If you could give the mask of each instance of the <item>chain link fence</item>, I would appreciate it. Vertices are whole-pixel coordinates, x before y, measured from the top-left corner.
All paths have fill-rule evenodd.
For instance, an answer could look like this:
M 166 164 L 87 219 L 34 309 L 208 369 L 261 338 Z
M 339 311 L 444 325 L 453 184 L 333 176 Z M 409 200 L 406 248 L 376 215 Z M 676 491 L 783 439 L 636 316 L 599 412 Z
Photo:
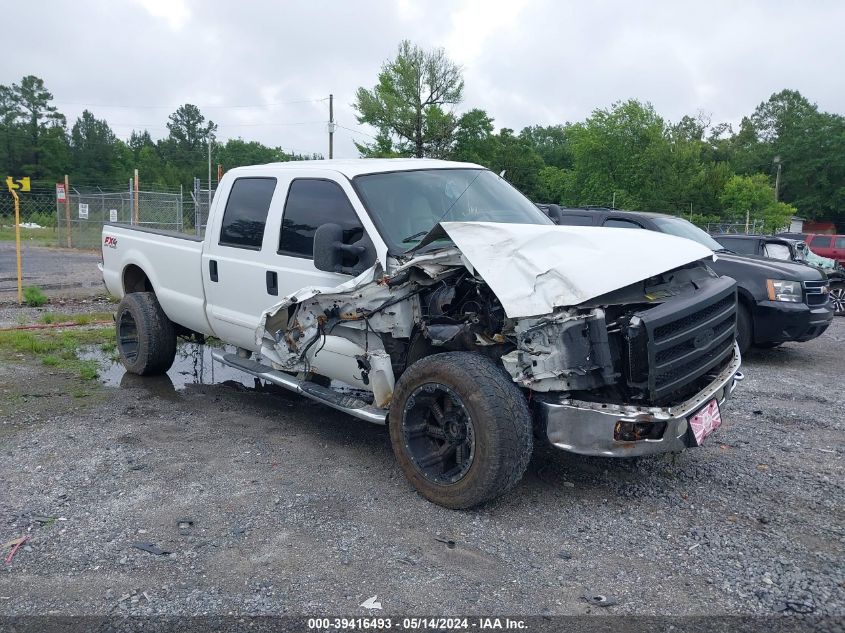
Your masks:
M 210 209 L 210 205 L 216 190 L 216 181 L 211 181 L 211 187 L 207 181 L 204 188 L 202 181 L 198 178 L 194 180 L 190 203 L 193 208 L 193 222 L 195 235 L 203 236 L 206 227 Z
M 199 204 L 195 204 L 193 192 L 174 189 L 145 187 L 136 193 L 131 181 L 113 183 L 109 185 L 73 184 L 60 192 L 55 182 L 33 181 L 31 191 L 19 193 L 20 205 L 21 268 L 24 287 L 36 287 L 50 295 L 65 297 L 77 295 L 89 296 L 103 292 L 102 278 L 97 266 L 103 226 L 111 222 L 191 234 L 202 234 L 207 216 L 208 183 L 199 183 L 197 189 Z M 14 199 L 4 188 L 0 193 L 0 302 L 17 299 L 17 256 L 15 248 L 15 224 Z
M 713 234 L 763 234 L 764 224 L 763 220 L 752 220 L 749 224 L 741 223 L 708 223 L 706 226 L 706 232 Z
M 70 190 L 64 200 L 56 199 L 55 206 L 58 244 L 74 248 L 99 249 L 103 225 L 110 223 L 121 223 L 136 226 L 181 232 L 186 230 L 184 219 L 184 200 L 181 192 L 154 191 L 134 191 L 131 187 L 126 190 L 115 192 Z

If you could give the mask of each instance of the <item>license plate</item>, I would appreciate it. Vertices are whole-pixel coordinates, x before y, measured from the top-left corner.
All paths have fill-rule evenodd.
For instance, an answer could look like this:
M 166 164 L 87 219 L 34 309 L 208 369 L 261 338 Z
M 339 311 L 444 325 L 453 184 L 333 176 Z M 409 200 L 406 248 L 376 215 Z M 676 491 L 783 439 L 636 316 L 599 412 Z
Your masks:
M 689 423 L 695 438 L 696 444 L 700 446 L 706 438 L 721 426 L 722 421 L 717 400 L 713 399 L 689 419 Z

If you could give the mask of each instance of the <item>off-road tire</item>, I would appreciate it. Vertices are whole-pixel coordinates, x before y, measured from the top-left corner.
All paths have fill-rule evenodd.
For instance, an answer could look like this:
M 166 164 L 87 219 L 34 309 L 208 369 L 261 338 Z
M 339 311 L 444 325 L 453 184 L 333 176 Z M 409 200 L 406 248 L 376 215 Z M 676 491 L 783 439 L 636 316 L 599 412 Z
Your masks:
M 750 313 L 747 307 L 741 303 L 737 305 L 736 322 L 737 327 L 736 334 L 736 340 L 740 350 L 740 353 L 744 355 L 752 345 L 753 337 L 753 324 Z
M 126 294 L 119 304 L 116 315 L 116 341 L 121 362 L 129 373 L 145 376 L 164 374 L 172 366 L 176 351 L 176 335 L 174 325 L 164 313 L 154 293 L 148 292 L 135 292 Z M 132 324 L 136 330 L 132 335 Z
M 396 385 L 389 415 L 389 428 L 392 447 L 403 473 L 422 496 L 439 505 L 453 509 L 465 509 L 481 504 L 505 493 L 519 482 L 529 463 L 533 447 L 532 419 L 525 397 L 506 372 L 489 358 L 471 352 L 447 352 L 421 359 L 406 369 Z M 474 454 L 466 473 L 454 483 L 435 483 L 417 465 L 405 440 L 405 410 L 409 397 L 422 386 L 432 384 L 444 386 L 457 396 L 470 418 L 474 436 Z

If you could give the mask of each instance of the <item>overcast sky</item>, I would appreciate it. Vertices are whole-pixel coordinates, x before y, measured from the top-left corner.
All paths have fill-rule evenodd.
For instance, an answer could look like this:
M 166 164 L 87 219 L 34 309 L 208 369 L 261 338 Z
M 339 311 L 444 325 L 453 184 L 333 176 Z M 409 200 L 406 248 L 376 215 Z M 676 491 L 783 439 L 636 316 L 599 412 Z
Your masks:
M 797 89 L 825 110 L 844 114 L 845 1 L 565 2 L 550 0 L 454 0 L 342 1 L 80 0 L 39 3 L 10 0 L 3 7 L 3 35 L 0 39 L 0 83 L 9 84 L 30 73 L 43 78 L 70 125 L 86 106 L 109 123 L 121 138 L 146 127 L 155 138 L 166 135 L 166 116 L 182 103 L 192 102 L 219 125 L 218 138 L 241 137 L 303 153 L 327 152 L 327 94 L 334 93 L 336 122 L 359 132 L 373 132 L 358 126 L 351 106 L 357 86 L 373 87 L 382 62 L 394 55 L 399 41 L 405 37 L 425 47 L 441 46 L 464 69 L 465 97 L 458 111 L 479 107 L 493 115 L 497 126 L 518 129 L 531 124 L 551 124 L 584 119 L 593 110 L 630 97 L 650 102 L 670 121 L 703 110 L 715 121 L 737 121 L 774 92 L 787 88 Z M 341 128 L 336 135 L 336 157 L 356 157 L 352 132 Z

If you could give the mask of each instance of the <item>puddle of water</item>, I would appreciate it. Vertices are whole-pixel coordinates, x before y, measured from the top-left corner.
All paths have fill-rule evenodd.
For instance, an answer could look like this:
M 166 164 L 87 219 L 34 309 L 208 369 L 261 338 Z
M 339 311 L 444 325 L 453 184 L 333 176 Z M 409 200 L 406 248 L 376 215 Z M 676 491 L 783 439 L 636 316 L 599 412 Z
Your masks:
M 180 341 L 177 347 L 177 353 L 172 367 L 165 375 L 144 377 L 128 373 L 120 362 L 115 360 L 111 353 L 106 353 L 96 346 L 86 346 L 79 349 L 76 355 L 83 360 L 95 360 L 98 364 L 98 380 L 105 385 L 126 388 L 143 387 L 161 395 L 184 389 L 192 385 L 203 385 L 225 383 L 233 383 L 252 389 L 260 386 L 258 380 L 248 374 L 214 360 L 212 354 L 213 348 L 203 344 Z M 224 350 L 228 353 L 236 350 L 227 346 Z
M 212 359 L 212 351 L 221 349 L 217 347 L 213 348 L 203 344 L 181 341 L 177 345 L 177 353 L 172 367 L 166 374 L 159 376 L 140 376 L 127 372 L 114 353 L 105 353 L 97 346 L 84 346 L 77 350 L 77 356 L 82 360 L 95 360 L 98 364 L 98 379 L 103 385 L 124 388 L 142 388 L 155 395 L 166 397 L 194 385 L 226 384 L 242 390 L 246 389 L 279 394 L 291 393 L 281 387 L 261 381 L 253 376 Z M 366 401 L 371 401 L 372 393 L 333 379 L 330 384 L 332 389 L 343 392 Z M 222 349 L 225 353 L 236 353 L 236 347 L 226 345 Z

